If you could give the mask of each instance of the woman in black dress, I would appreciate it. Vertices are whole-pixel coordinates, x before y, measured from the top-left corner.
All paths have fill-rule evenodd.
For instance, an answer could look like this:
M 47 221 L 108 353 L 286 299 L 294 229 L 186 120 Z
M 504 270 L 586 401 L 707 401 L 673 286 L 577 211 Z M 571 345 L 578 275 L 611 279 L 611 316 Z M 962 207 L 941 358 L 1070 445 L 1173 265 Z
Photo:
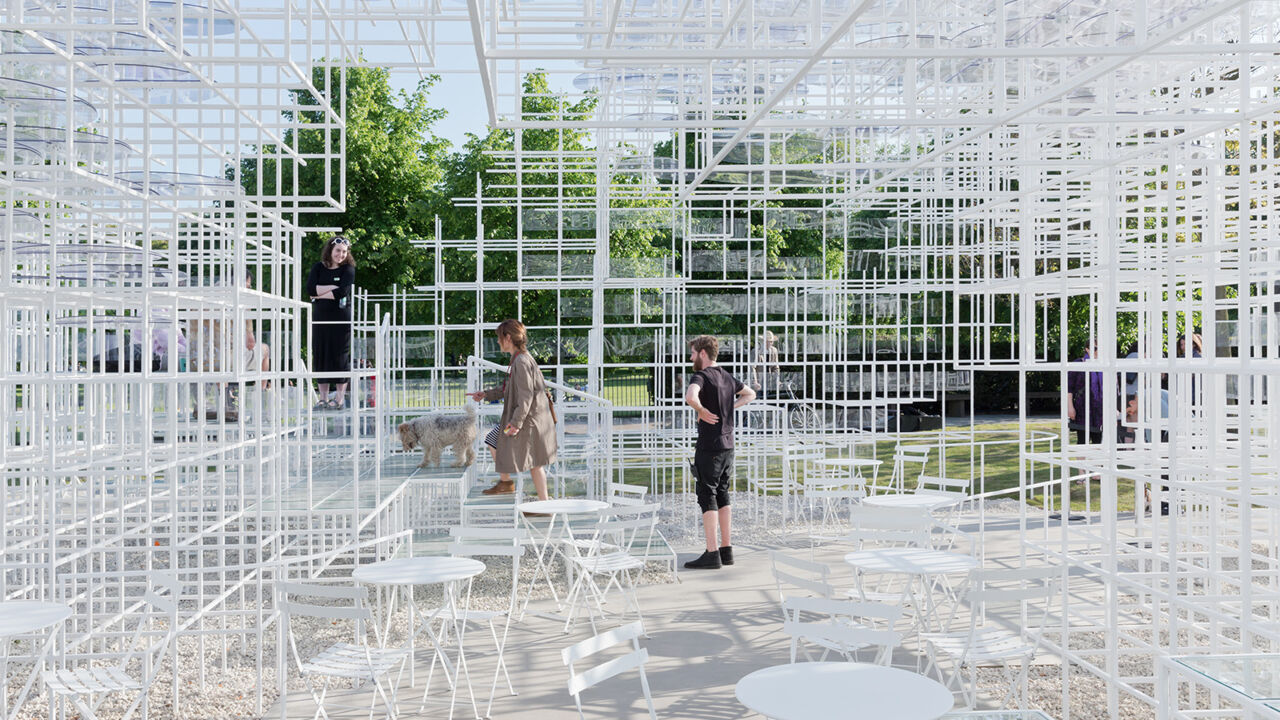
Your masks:
M 351 325 L 350 292 L 354 283 L 355 267 L 347 239 L 337 235 L 327 243 L 322 253 L 322 260 L 311 267 L 305 287 L 313 302 L 312 351 L 312 370 L 319 372 L 347 372 L 351 370 L 350 347 Z M 344 378 L 322 378 L 318 380 L 320 400 L 315 409 L 336 409 L 344 406 L 348 380 Z M 336 397 L 332 402 L 328 400 L 329 384 L 336 385 Z

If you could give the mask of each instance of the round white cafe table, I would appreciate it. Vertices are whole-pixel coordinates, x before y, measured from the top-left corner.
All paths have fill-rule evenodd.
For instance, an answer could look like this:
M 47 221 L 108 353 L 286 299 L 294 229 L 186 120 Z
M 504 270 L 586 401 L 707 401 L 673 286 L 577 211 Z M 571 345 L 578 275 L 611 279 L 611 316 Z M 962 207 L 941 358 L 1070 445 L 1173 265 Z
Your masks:
M 899 493 L 870 496 L 863 499 L 863 504 L 876 507 L 916 508 L 931 511 L 960 503 L 960 499 L 925 493 Z
M 407 645 L 410 655 L 410 687 L 415 684 L 415 670 L 416 640 L 424 633 L 428 638 L 437 658 L 442 661 L 446 679 L 451 686 L 449 717 L 453 717 L 461 676 L 465 677 L 468 693 L 474 713 L 479 717 L 464 650 L 465 620 L 469 611 L 471 580 L 485 570 L 484 563 L 476 559 L 439 556 L 422 556 L 387 560 L 359 567 L 352 574 L 353 579 L 363 584 L 409 589 L 407 604 L 410 614 L 410 633 Z M 444 605 L 433 610 L 418 609 L 412 590 L 413 586 L 444 584 Z M 438 619 L 453 623 L 456 640 L 456 662 L 450 658 L 443 634 L 435 631 L 431 625 Z M 390 600 L 385 613 L 386 626 L 380 636 L 384 643 L 390 632 L 390 624 L 394 613 L 397 590 L 390 591 Z M 456 585 L 466 581 L 466 593 L 462 609 L 458 607 Z M 424 708 L 430 691 L 430 676 L 422 697 Z
M 540 580 L 545 581 L 558 608 L 562 606 L 561 598 L 551 577 L 550 568 L 558 554 L 565 559 L 566 567 L 572 567 L 563 552 L 562 542 L 574 539 L 568 516 L 594 514 L 609 507 L 608 503 L 594 500 L 567 498 L 522 502 L 517 506 L 523 522 L 530 532 L 536 565 L 519 615 L 523 619 L 536 586 Z M 536 526 L 528 513 L 550 516 L 550 522 L 543 528 Z M 560 522 L 557 529 L 558 518 Z
M 0 718 L 11 720 L 17 717 L 39 673 L 44 669 L 45 661 L 51 654 L 58 634 L 55 626 L 59 626 L 72 615 L 71 607 L 62 604 L 31 600 L 13 600 L 0 602 L 0 639 L 6 640 L 0 655 Z M 31 668 L 23 685 L 14 698 L 13 707 L 9 708 L 8 660 L 10 645 L 8 638 L 34 634 L 55 627 L 38 646 L 35 662 Z
M 71 607 L 62 604 L 31 600 L 12 600 L 0 602 L 0 638 L 4 638 L 32 633 L 61 623 L 72 615 Z
M 473 577 L 485 571 L 484 563 L 476 559 L 435 556 L 422 557 L 398 558 L 362 566 L 353 571 L 352 578 L 361 583 L 380 585 L 426 585 L 459 581 Z
M 867 458 L 825 458 L 814 461 L 815 464 L 832 467 L 851 468 L 878 467 L 883 464 L 882 460 L 871 459 Z
M 522 512 L 537 513 L 552 515 L 588 514 L 597 512 L 608 507 L 608 503 L 600 501 L 581 499 L 551 499 L 537 501 L 523 502 L 518 505 L 518 509 Z
M 934 720 L 953 708 L 953 694 L 943 685 L 927 677 L 901 669 L 854 662 L 800 662 L 770 667 L 750 673 L 738 682 L 735 689 L 736 698 L 749 709 L 774 720 Z
M 845 470 L 849 472 L 850 478 L 864 480 L 862 473 L 864 468 L 872 469 L 873 483 L 883 461 L 869 458 L 823 458 L 815 461 L 815 464 L 825 467 Z
M 916 547 L 896 547 L 864 550 L 848 553 L 844 558 L 845 562 L 861 573 L 877 574 L 881 573 L 909 575 L 905 588 L 905 597 L 910 598 L 913 607 L 920 608 L 915 618 L 919 628 L 927 631 L 939 626 L 940 615 L 934 597 L 934 591 L 941 576 L 966 573 L 980 566 L 978 560 L 968 555 Z M 858 574 L 858 589 L 862 587 L 862 575 Z
M 879 548 L 852 552 L 844 555 L 844 561 L 856 569 L 872 573 L 899 573 L 924 576 L 965 573 L 978 567 L 978 560 L 968 555 L 923 548 L 905 547 Z

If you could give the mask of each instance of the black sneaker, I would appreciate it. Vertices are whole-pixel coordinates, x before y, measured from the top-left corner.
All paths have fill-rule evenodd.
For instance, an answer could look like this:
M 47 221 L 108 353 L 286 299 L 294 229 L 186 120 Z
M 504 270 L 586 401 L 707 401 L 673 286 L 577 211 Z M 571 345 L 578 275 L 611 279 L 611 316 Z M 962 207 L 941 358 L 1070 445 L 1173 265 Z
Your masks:
M 705 551 L 700 557 L 694 560 L 686 562 L 683 566 L 687 569 L 719 569 L 723 566 L 719 551 Z
M 732 546 L 724 546 L 719 548 L 719 555 L 722 566 L 730 566 L 734 564 L 733 554 L 733 550 Z

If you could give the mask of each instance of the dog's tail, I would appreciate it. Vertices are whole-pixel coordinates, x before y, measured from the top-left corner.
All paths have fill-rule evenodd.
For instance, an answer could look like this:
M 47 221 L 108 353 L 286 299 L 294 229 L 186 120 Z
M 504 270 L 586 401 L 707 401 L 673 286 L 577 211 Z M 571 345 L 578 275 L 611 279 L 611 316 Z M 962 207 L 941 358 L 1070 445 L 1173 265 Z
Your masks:
M 474 403 L 465 403 L 464 405 L 465 411 L 468 416 L 474 417 L 476 414 L 475 406 Z

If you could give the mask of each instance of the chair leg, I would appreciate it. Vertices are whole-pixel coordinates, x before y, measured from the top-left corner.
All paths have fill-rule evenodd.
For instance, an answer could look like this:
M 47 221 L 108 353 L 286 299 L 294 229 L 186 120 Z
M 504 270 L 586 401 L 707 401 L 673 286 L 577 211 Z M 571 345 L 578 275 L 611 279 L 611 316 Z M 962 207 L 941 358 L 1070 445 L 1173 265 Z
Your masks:
M 374 700 L 376 705 L 376 699 L 380 696 L 387 710 L 387 716 L 390 720 L 394 720 L 398 717 L 397 704 L 395 697 L 395 689 L 388 676 L 387 681 L 388 688 L 385 691 L 382 684 L 376 676 L 372 678 L 375 688 L 375 693 Z M 371 720 L 373 708 L 371 706 L 370 713 Z
M 603 591 L 596 582 L 594 573 L 589 573 L 586 581 L 591 591 L 590 595 L 602 617 L 605 614 L 604 605 L 606 601 L 606 596 L 609 586 L 608 580 Z
M 653 703 L 647 677 L 642 664 L 639 669 L 641 684 L 649 713 L 650 720 L 657 720 L 656 712 Z
M 93 710 L 81 699 L 79 695 L 70 695 L 68 698 L 81 714 L 82 720 L 97 720 L 97 716 Z
M 928 662 L 922 674 L 928 676 L 932 670 L 936 670 L 938 681 L 950 687 L 942 673 L 941 666 L 938 662 L 934 653 L 927 653 Z
M 584 602 L 587 609 L 589 622 L 593 634 L 598 634 L 596 619 L 596 607 L 600 612 L 602 621 L 604 617 L 603 606 L 598 596 L 595 597 L 589 598 Z M 598 587 L 595 583 L 593 574 L 589 574 L 587 580 L 587 586 L 591 593 L 598 593 Z M 592 600 L 595 604 L 593 608 Z
M 630 574 L 624 571 L 627 582 L 626 584 L 630 594 L 631 601 L 635 608 L 637 620 L 644 628 L 643 618 L 637 596 L 636 595 L 635 585 L 631 578 Z M 644 632 L 644 636 L 647 638 L 649 637 L 647 627 Z
M 506 620 L 506 624 L 502 638 L 499 637 L 492 619 L 489 622 L 490 632 L 495 645 L 497 656 L 497 663 L 492 677 L 490 693 L 485 715 L 486 717 L 491 716 L 493 703 L 495 698 L 499 675 L 504 675 L 511 696 L 517 695 L 506 667 L 505 658 L 505 644 L 506 632 L 510 622 L 510 615 L 508 614 Z
M 564 629 L 564 633 L 569 633 L 576 618 L 578 607 L 579 597 L 582 591 L 582 585 L 587 574 L 588 573 L 579 573 L 574 584 L 567 595 L 565 604 L 568 609 Z
M 329 679 L 325 678 L 318 695 L 309 676 L 306 681 L 308 689 L 311 693 L 317 706 L 316 712 L 313 716 L 313 720 L 320 718 L 324 718 L 325 720 L 329 720 L 329 716 L 324 707 L 324 702 L 327 696 Z
M 969 662 L 970 672 L 970 681 L 966 697 L 966 709 L 972 709 L 976 708 L 977 683 L 977 662 Z

